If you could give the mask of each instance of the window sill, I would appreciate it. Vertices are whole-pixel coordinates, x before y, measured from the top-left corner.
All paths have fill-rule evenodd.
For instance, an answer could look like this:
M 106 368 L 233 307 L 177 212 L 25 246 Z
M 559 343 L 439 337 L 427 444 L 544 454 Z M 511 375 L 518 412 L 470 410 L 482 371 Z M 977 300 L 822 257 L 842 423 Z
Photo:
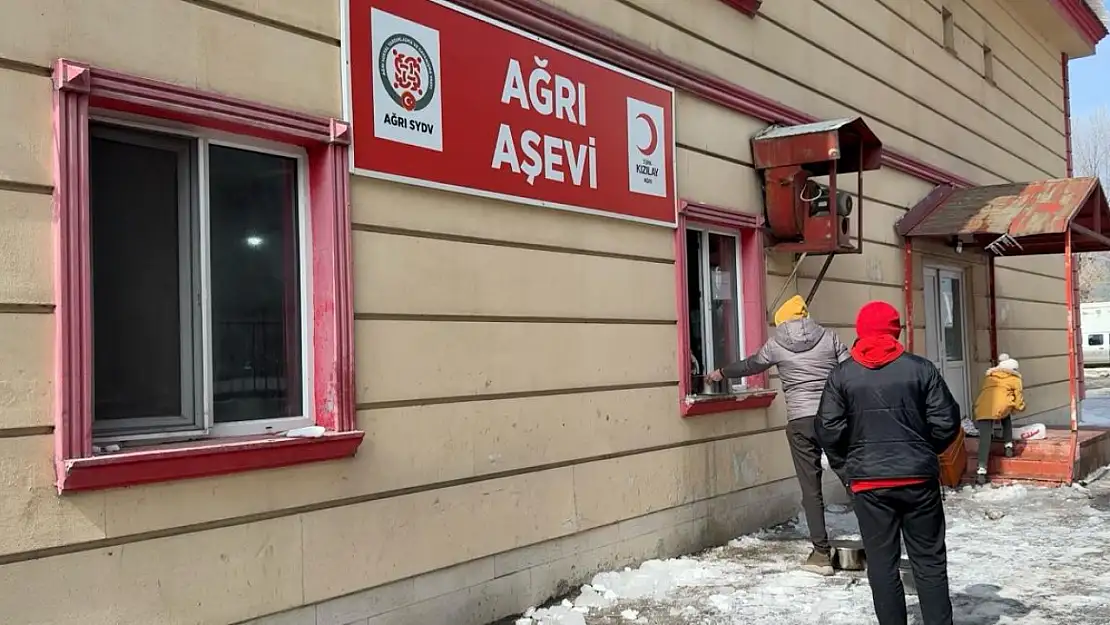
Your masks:
M 778 392 L 770 389 L 754 389 L 746 392 L 725 395 L 701 396 L 688 396 L 681 403 L 682 417 L 692 417 L 717 413 L 744 410 L 764 409 L 771 406 Z
M 66 492 L 101 489 L 211 476 L 345 458 L 355 454 L 364 437 L 364 431 L 328 432 L 317 438 L 257 437 L 242 437 L 145 447 L 97 456 L 65 461 L 64 474 L 58 482 L 59 492 Z

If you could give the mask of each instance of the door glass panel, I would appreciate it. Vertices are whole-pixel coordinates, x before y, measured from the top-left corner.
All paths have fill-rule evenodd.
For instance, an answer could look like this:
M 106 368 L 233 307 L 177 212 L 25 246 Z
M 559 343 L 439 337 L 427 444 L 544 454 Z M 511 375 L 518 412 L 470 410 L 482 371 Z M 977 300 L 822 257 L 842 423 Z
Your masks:
M 941 324 L 943 331 L 945 355 L 947 361 L 962 362 L 964 358 L 963 322 L 964 316 L 962 305 L 961 280 L 943 275 L 940 280 L 941 292 Z

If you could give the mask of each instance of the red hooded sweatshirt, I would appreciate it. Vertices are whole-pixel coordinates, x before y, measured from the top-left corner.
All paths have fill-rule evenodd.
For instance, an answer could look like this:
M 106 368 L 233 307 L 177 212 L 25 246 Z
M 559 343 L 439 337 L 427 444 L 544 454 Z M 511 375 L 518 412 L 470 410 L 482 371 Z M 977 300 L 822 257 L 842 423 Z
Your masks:
M 864 305 L 859 311 L 856 322 L 856 327 L 858 339 L 850 350 L 852 358 L 861 365 L 869 369 L 878 369 L 892 362 L 904 353 L 905 348 L 898 339 L 901 331 L 901 324 L 898 311 L 888 303 L 880 301 L 873 301 Z M 923 483 L 927 480 L 916 478 L 859 480 L 851 482 L 851 490 L 855 493 L 884 488 L 891 488 Z

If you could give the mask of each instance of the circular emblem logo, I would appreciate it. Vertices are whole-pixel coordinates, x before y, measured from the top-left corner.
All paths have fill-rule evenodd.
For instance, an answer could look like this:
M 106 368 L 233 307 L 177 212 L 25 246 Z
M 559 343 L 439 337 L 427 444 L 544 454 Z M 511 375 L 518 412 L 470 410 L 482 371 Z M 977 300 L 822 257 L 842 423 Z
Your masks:
M 416 39 L 406 34 L 394 34 L 386 39 L 379 52 L 378 67 L 380 79 L 394 101 L 408 112 L 423 110 L 431 103 L 437 86 L 434 66 L 430 57 L 424 48 Z

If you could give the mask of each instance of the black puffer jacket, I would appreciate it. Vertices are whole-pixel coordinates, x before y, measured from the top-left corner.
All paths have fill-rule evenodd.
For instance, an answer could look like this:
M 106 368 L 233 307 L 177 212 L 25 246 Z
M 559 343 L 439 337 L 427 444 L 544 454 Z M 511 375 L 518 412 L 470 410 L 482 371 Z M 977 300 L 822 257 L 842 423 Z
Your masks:
M 847 360 L 834 369 L 827 380 L 818 411 L 817 435 L 832 468 L 841 478 L 848 481 L 878 479 L 919 478 L 933 479 L 939 476 L 939 455 L 956 439 L 960 425 L 960 409 L 939 372 L 929 360 L 910 354 L 902 354 L 890 363 L 875 369 L 866 368 L 854 360 Z

